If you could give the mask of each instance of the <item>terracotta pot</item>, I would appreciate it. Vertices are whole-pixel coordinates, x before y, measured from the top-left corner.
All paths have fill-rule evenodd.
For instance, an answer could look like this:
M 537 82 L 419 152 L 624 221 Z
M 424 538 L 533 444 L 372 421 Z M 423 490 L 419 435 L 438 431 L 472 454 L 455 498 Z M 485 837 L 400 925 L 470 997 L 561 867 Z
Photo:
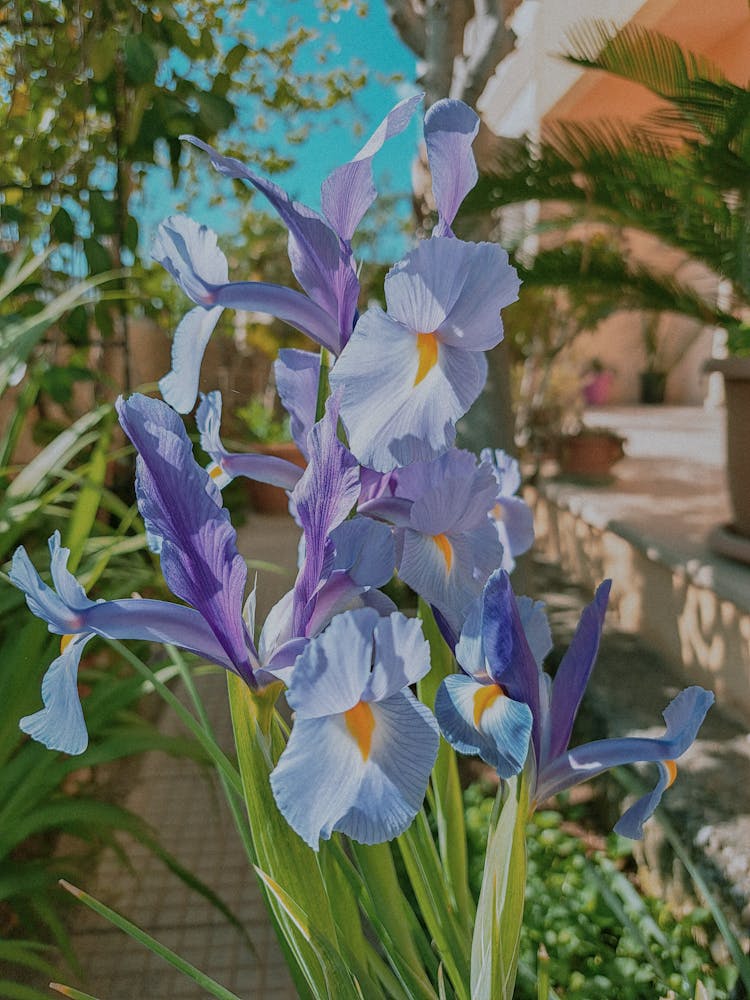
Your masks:
M 599 433 L 589 430 L 580 434 L 562 438 L 560 445 L 560 466 L 563 474 L 585 478 L 599 478 L 606 477 L 614 465 L 624 456 L 623 439 L 606 431 Z
M 246 479 L 248 496 L 253 507 L 256 512 L 266 514 L 286 514 L 288 510 L 288 499 L 287 492 L 281 487 Z M 254 451 L 267 455 L 284 459 L 303 468 L 307 465 L 304 457 L 294 442 L 280 442 L 265 445 L 259 444 L 253 445 Z
M 748 430 L 750 426 L 750 357 L 714 359 L 706 363 L 705 370 L 722 372 L 724 379 L 726 405 L 727 451 L 727 476 L 730 498 L 734 515 L 733 529 L 742 535 L 750 538 L 750 462 L 748 458 Z

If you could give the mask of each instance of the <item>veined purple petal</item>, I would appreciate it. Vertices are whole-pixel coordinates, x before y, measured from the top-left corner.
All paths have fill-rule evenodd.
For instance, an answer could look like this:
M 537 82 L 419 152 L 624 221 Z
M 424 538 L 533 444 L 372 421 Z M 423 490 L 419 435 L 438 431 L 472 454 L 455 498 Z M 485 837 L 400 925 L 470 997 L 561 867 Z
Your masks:
M 612 582 L 608 580 L 599 585 L 593 602 L 585 608 L 573 638 L 559 666 L 552 685 L 550 714 L 548 723 L 549 729 L 549 760 L 554 759 L 566 750 L 571 736 L 574 722 L 597 656 Z
M 662 738 L 630 737 L 595 741 L 576 748 L 551 761 L 540 773 L 538 778 L 537 797 L 541 800 L 593 777 L 612 767 L 641 762 L 667 763 L 679 758 L 693 742 L 708 710 L 714 702 L 714 694 L 696 685 L 681 691 L 664 710 L 663 716 L 667 725 L 666 733 Z M 641 825 L 656 805 L 666 785 L 662 771 L 654 792 L 640 800 L 622 819 L 617 827 L 628 836 L 639 836 Z
M 528 706 L 504 696 L 496 685 L 479 684 L 472 678 L 454 673 L 446 677 L 438 690 L 435 705 L 435 715 L 444 737 L 459 753 L 470 755 L 477 755 L 496 770 L 500 778 L 507 779 L 520 772 L 526 759 L 532 727 L 532 716 Z
M 220 439 L 221 395 L 217 390 L 204 396 L 196 414 L 196 423 L 199 430 L 201 447 L 210 455 L 214 464 L 207 470 L 210 477 L 221 487 L 236 477 L 241 476 L 291 490 L 301 477 L 303 470 L 295 464 L 281 458 L 257 453 L 236 453 L 226 451 Z
M 205 225 L 201 225 L 185 215 L 172 215 L 159 225 L 152 247 L 152 257 L 170 273 L 191 300 L 207 309 L 215 305 L 213 289 L 228 282 L 228 264 L 225 256 L 218 246 L 216 234 Z
M 236 536 L 227 511 L 217 504 L 218 490 L 211 490 L 209 477 L 193 458 L 191 445 L 179 417 L 163 402 L 136 394 L 126 401 L 119 399 L 117 406 L 121 424 L 138 451 L 136 493 L 140 510 L 150 530 L 162 538 L 161 564 L 165 579 L 173 593 L 194 607 L 205 618 L 230 660 L 245 679 L 252 683 L 251 653 L 255 657 L 242 617 L 247 569 L 236 548 Z
M 528 704 L 533 717 L 533 730 L 532 737 L 537 763 L 540 759 L 541 743 L 541 724 L 539 700 L 540 671 L 527 641 L 517 604 L 507 573 L 499 569 L 491 575 L 484 589 L 482 630 L 483 646 L 490 674 L 495 682 L 500 684 L 512 699 Z
M 306 458 L 309 458 L 307 437 L 315 422 L 320 371 L 320 354 L 293 349 L 281 349 L 274 364 L 276 388 L 280 399 L 290 417 L 292 437 Z
M 48 748 L 74 755 L 82 754 L 88 746 L 88 737 L 77 687 L 77 673 L 82 653 L 91 636 L 84 634 L 69 641 L 62 652 L 51 664 L 43 677 L 41 690 L 44 707 L 39 711 L 20 720 L 19 726 L 22 731 Z
M 194 406 L 198 391 L 201 365 L 207 344 L 223 311 L 222 307 L 207 309 L 197 306 L 185 315 L 178 325 L 173 338 L 171 352 L 171 369 L 159 382 L 159 389 L 165 401 L 180 413 L 188 413 Z
M 455 239 L 432 238 L 420 242 L 415 249 L 393 267 L 384 280 L 388 315 L 415 333 L 435 333 L 442 343 L 472 351 L 485 351 L 497 345 L 504 334 L 499 310 L 517 299 L 520 282 L 503 249 L 494 243 L 468 243 Z
M 309 437 L 310 462 L 292 494 L 297 513 L 303 527 L 305 542 L 305 557 L 294 586 L 294 635 L 303 635 L 314 608 L 310 602 L 319 583 L 327 560 L 332 556 L 332 544 L 329 539 L 330 533 L 344 521 L 356 503 L 360 488 L 357 462 L 337 438 L 338 408 L 334 399 L 330 397 L 323 419 L 314 426 Z
M 321 190 L 322 208 L 325 216 L 333 229 L 343 241 L 350 241 L 360 221 L 374 200 L 377 194 L 373 181 L 371 160 L 388 139 L 403 132 L 407 127 L 423 95 L 419 94 L 403 100 L 388 113 L 365 145 L 351 161 L 334 170 L 323 182 Z
M 478 174 L 471 146 L 479 130 L 479 119 L 473 110 L 461 101 L 445 99 L 437 102 L 430 107 L 425 115 L 424 132 L 428 158 L 432 179 L 433 194 L 439 214 L 439 221 L 434 232 L 435 236 L 452 236 L 451 226 L 460 205 L 466 195 L 476 184 Z
M 481 391 L 486 374 L 486 362 L 480 353 L 465 351 L 446 344 L 439 345 L 435 364 L 423 378 L 418 377 L 420 359 L 417 336 L 376 307 L 361 316 L 350 340 L 331 371 L 330 379 L 332 390 L 341 396 L 341 414 L 353 453 L 362 464 L 384 473 L 415 461 L 433 459 L 452 445 L 455 438 L 455 423 L 469 408 Z

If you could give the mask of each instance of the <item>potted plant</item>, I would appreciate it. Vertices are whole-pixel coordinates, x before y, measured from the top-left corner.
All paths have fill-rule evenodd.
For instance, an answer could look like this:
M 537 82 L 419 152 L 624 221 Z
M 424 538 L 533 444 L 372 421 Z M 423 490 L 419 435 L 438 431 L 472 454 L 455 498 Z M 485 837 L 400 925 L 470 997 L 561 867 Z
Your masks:
M 602 427 L 593 427 L 582 425 L 576 433 L 563 435 L 559 441 L 559 461 L 561 473 L 566 476 L 593 481 L 605 480 L 609 477 L 613 466 L 625 456 L 624 448 L 625 438 L 610 429 Z

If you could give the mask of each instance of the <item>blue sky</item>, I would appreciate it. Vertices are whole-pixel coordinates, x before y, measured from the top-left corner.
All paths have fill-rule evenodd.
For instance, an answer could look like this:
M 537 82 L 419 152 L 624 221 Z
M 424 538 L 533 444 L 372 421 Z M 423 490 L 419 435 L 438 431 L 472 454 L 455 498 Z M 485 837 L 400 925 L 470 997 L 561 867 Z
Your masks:
M 298 161 L 292 169 L 273 178 L 297 199 L 318 209 L 321 180 L 335 167 L 353 157 L 382 118 L 399 99 L 414 91 L 415 55 L 402 44 L 389 21 L 383 0 L 370 0 L 368 15 L 362 18 L 353 10 L 342 12 L 336 21 L 321 22 L 314 0 L 274 0 L 273 5 L 250 1 L 243 24 L 262 44 L 283 38 L 290 17 L 321 32 L 321 45 L 327 40 L 336 42 L 338 64 L 347 68 L 357 59 L 367 68 L 368 81 L 352 102 L 314 116 L 309 137 L 303 145 L 289 146 L 285 140 L 286 122 L 269 120 L 268 132 L 257 137 L 260 145 L 273 145 L 282 153 L 287 152 Z M 418 115 L 413 125 L 407 132 L 389 141 L 376 158 L 374 166 L 378 190 L 409 195 L 411 164 L 422 128 Z M 173 190 L 168 168 L 153 170 L 147 182 L 143 204 L 139 212 L 144 250 L 148 247 L 155 225 L 184 201 L 184 190 Z M 188 214 L 222 232 L 230 232 L 236 224 L 238 206 L 231 183 L 221 188 L 224 197 L 223 212 L 209 206 L 208 196 L 195 198 L 187 207 Z M 395 219 L 392 233 L 383 233 L 379 247 L 380 255 L 395 258 L 405 249 Z M 298 64 L 301 71 L 315 71 L 318 46 L 308 43 Z M 240 105 L 238 129 L 247 128 L 256 111 L 248 101 L 243 124 L 243 109 Z M 405 81 L 398 85 L 383 79 L 399 72 Z M 401 214 L 409 213 L 409 203 L 405 196 Z M 355 135 L 354 122 L 360 123 L 363 132 Z M 255 206 L 261 208 L 261 198 L 255 199 Z

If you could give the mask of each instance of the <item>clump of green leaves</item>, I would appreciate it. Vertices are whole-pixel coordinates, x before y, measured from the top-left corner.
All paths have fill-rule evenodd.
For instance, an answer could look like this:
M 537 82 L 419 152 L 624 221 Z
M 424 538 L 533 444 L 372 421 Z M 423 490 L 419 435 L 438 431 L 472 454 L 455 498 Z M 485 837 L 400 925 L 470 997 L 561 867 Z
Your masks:
M 622 1000 L 650 1000 L 661 995 L 694 996 L 698 979 L 713 1000 L 729 997 L 735 976 L 733 968 L 715 963 L 708 945 L 719 935 L 708 910 L 699 906 L 678 918 L 662 900 L 640 894 L 626 872 L 633 865 L 630 841 L 610 833 L 604 849 L 591 850 L 571 830 L 574 820 L 580 820 L 580 811 L 565 805 L 562 812 L 547 810 L 535 813 L 527 828 L 528 878 L 521 944 L 521 964 L 516 996 L 521 1000 L 537 1000 L 536 967 L 541 946 L 549 953 L 549 983 L 558 996 L 571 1000 L 608 1000 L 615 995 Z M 473 891 L 478 892 L 493 800 L 481 784 L 473 784 L 465 793 L 470 875 Z

